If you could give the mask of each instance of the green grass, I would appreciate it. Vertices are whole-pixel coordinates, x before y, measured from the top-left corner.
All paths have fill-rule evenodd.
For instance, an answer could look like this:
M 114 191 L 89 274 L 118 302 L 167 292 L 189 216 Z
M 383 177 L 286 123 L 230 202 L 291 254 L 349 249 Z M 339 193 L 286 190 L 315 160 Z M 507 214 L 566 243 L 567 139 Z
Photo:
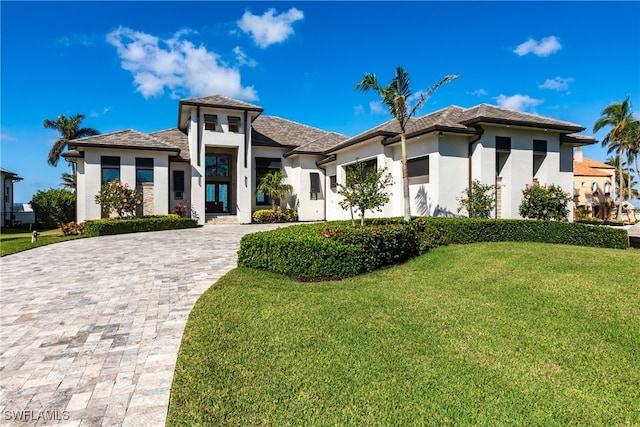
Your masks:
M 81 237 L 76 235 L 64 236 L 60 229 L 56 229 L 41 231 L 36 243 L 31 243 L 32 232 L 27 230 L 19 229 L 2 228 L 0 236 L 0 256 L 4 256 L 12 254 L 37 247 L 74 239 Z
M 274 274 L 237 268 L 212 286 L 199 300 L 189 318 L 178 359 L 169 408 L 168 425 L 342 425 L 638 425 L 640 415 L 640 252 L 533 243 L 506 242 L 440 247 L 406 264 L 338 282 L 299 283 Z

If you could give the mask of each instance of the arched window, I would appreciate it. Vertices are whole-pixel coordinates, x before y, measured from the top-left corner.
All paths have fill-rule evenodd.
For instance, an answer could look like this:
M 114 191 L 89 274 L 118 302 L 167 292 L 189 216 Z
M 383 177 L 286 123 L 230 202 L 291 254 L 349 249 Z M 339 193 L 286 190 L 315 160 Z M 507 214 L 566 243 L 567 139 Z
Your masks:
M 611 193 L 611 183 L 607 182 L 604 185 L 604 192 L 607 193 Z
M 593 181 L 595 182 L 592 182 L 591 187 L 591 192 L 596 192 L 598 188 L 598 186 L 597 182 Z

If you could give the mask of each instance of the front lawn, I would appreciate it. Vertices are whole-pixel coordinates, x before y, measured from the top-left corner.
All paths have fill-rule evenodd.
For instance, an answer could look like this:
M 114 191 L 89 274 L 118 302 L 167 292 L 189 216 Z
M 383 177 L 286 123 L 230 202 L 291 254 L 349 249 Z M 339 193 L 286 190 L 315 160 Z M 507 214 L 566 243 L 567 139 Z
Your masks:
M 28 230 L 20 229 L 2 228 L 0 236 L 0 256 L 4 256 L 19 252 L 36 247 L 78 238 L 81 236 L 75 235 L 64 236 L 60 229 L 54 229 L 41 231 L 36 243 L 31 242 L 32 236 L 32 232 Z
M 301 283 L 269 273 L 237 268 L 212 286 L 197 302 L 186 327 L 176 369 L 167 425 L 451 425 L 631 425 L 640 423 L 640 252 L 535 243 L 504 242 L 440 247 L 403 265 L 340 281 Z

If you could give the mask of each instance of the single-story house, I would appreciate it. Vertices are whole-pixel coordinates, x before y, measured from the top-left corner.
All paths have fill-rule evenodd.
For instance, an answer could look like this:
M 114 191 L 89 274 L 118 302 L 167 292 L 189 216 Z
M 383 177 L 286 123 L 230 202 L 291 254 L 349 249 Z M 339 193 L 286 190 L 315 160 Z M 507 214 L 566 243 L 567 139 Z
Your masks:
M 401 149 L 398 123 L 393 119 L 353 137 L 319 129 L 279 117 L 264 115 L 262 107 L 219 95 L 186 99 L 179 101 L 177 127 L 147 134 L 130 129 L 71 141 L 63 157 L 77 163 L 78 221 L 99 218 L 105 214 L 93 200 L 104 182 L 118 178 L 143 192 L 143 214 L 169 213 L 185 199 L 201 224 L 225 216 L 239 223 L 250 223 L 253 211 L 271 206 L 268 197 L 255 191 L 260 178 L 271 170 L 281 170 L 294 190 L 281 204 L 298 209 L 300 221 L 348 219 L 351 215 L 339 207 L 340 196 L 336 184 L 345 182 L 347 168 L 357 161 L 367 162 L 368 166 L 386 167 L 394 179 L 390 200 L 380 212 L 369 216 L 403 216 Z M 592 137 L 578 135 L 585 129 L 582 125 L 484 104 L 468 108 L 451 106 L 411 120 L 406 131 L 412 215 L 457 215 L 458 199 L 474 178 L 486 184 L 497 184 L 495 218 L 517 218 L 523 188 L 534 180 L 561 185 L 568 192 L 573 192 L 573 147 L 595 143 Z
M 2 182 L 2 186 L 0 190 L 0 198 L 2 202 L 0 205 L 0 215 L 2 218 L 2 227 L 12 227 L 17 221 L 14 210 L 14 183 L 23 180 L 19 175 L 3 168 L 0 168 L 0 175 Z

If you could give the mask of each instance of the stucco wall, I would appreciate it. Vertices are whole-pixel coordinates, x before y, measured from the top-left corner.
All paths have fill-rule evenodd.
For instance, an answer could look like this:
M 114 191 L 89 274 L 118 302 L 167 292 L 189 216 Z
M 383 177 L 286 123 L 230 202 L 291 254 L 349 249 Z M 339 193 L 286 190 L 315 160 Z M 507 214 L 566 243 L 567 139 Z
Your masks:
M 136 188 L 136 170 L 135 161 L 136 157 L 145 158 L 154 158 L 154 201 L 153 208 L 155 214 L 169 214 L 169 205 L 168 201 L 169 183 L 168 152 L 162 152 L 147 150 L 129 150 L 102 148 L 85 148 L 85 158 L 78 161 L 78 188 L 83 190 L 78 192 L 77 203 L 77 218 L 79 222 L 91 219 L 101 219 L 101 207 L 93 200 L 100 190 L 102 173 L 101 168 L 101 156 L 115 156 L 120 158 L 120 179 L 123 183 L 127 183 L 132 188 Z
M 250 142 L 251 116 L 248 115 L 246 124 L 243 111 L 233 110 L 200 108 L 200 120 L 202 144 L 200 154 L 200 161 L 198 165 L 198 133 L 197 128 L 198 124 L 197 109 L 192 107 L 188 137 L 191 159 L 191 197 L 192 205 L 198 215 L 200 225 L 205 223 L 205 176 L 204 172 L 205 160 L 205 152 L 210 151 L 215 151 L 215 147 L 235 149 L 236 160 L 234 168 L 233 189 L 230 202 L 236 204 L 230 209 L 236 213 L 239 223 L 250 223 L 254 195 L 251 182 L 253 178 L 252 167 L 252 148 L 249 142 L 246 154 L 247 160 L 245 167 L 245 132 L 249 132 L 248 138 Z M 204 130 L 204 114 L 216 114 L 218 118 L 218 128 L 214 131 Z M 228 132 L 228 116 L 240 117 L 240 127 L 239 132 Z

